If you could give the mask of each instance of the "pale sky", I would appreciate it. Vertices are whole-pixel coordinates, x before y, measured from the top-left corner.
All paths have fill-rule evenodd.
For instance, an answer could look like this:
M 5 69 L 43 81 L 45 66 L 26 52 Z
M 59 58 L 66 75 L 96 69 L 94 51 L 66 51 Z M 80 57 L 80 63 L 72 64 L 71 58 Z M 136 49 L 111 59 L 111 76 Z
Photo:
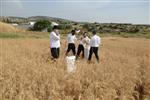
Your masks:
M 1 10 L 1 16 L 12 16 L 23 17 L 38 16 L 36 15 L 42 16 L 46 16 L 62 18 L 71 20 L 76 21 L 91 22 L 110 23 L 125 23 L 144 24 L 150 24 L 150 0 L 1 0 L 0 8 Z

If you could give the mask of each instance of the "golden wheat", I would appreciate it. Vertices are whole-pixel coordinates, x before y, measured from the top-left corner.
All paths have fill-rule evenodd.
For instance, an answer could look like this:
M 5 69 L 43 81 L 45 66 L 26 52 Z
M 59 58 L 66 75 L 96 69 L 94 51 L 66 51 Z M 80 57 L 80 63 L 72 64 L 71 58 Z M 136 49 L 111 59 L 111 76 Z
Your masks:
M 61 56 L 58 62 L 52 63 L 50 59 L 49 46 L 49 39 L 1 39 L 1 44 L 0 61 L 1 65 L 0 68 L 1 72 L 0 77 L 0 96 L 1 100 L 143 100 L 150 100 L 150 64 L 149 60 L 150 54 L 150 40 L 146 39 L 121 38 L 117 38 L 103 38 L 102 41 L 103 44 L 100 49 L 100 64 L 98 64 L 93 60 L 93 64 L 88 64 L 86 60 L 81 60 L 76 63 L 77 69 L 74 74 L 68 74 L 66 69 L 65 56 L 64 57 L 65 50 L 65 46 L 64 41 L 62 41 Z

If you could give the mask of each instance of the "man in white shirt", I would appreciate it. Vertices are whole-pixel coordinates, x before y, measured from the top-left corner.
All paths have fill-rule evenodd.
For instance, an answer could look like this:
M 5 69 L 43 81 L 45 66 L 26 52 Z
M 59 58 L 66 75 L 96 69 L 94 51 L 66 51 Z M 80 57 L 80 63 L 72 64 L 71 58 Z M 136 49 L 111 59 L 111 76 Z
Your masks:
M 90 52 L 89 56 L 88 61 L 91 61 L 92 55 L 94 53 L 96 57 L 97 61 L 98 62 L 99 62 L 99 58 L 98 53 L 99 46 L 101 42 L 101 38 L 97 35 L 96 36 L 96 31 L 94 31 L 92 32 L 93 36 L 91 37 L 90 44 Z
M 58 26 L 54 26 L 53 29 L 53 30 L 50 34 L 50 46 L 51 54 L 53 58 L 51 59 L 55 60 L 59 58 L 60 46 L 60 36 Z
M 67 37 L 68 47 L 66 53 L 66 57 L 70 51 L 71 50 L 72 50 L 74 57 L 76 55 L 76 51 L 75 42 L 77 39 L 75 35 L 76 31 L 75 33 L 75 30 L 72 30 L 71 33 L 69 33 Z

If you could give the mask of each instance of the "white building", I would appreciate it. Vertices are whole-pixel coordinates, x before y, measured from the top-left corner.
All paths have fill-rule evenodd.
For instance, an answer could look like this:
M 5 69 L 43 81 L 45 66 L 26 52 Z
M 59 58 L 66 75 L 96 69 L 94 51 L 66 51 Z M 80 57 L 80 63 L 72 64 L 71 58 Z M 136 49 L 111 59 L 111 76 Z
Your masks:
M 51 26 L 58 26 L 59 24 L 55 22 L 51 22 Z
M 34 24 L 37 22 L 29 22 L 29 25 L 34 26 Z
M 10 25 L 17 26 L 19 25 L 17 23 L 13 23 Z

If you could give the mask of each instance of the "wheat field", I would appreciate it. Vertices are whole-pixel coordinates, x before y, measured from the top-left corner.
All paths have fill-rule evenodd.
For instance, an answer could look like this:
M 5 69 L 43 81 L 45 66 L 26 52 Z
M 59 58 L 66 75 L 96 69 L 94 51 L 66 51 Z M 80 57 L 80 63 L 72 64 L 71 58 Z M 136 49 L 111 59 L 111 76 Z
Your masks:
M 110 37 L 106 37 L 102 39 L 102 45 L 99 52 L 100 56 L 100 64 L 96 63 L 93 55 L 93 63 L 89 64 L 84 59 L 80 59 L 79 62 L 76 62 L 77 69 L 75 73 L 67 73 L 66 67 L 65 54 L 65 42 L 66 41 L 62 40 L 61 47 L 61 57 L 56 63 L 52 63 L 50 58 L 49 47 L 49 39 L 0 39 L 1 43 L 0 46 L 1 50 L 0 55 L 0 92 L 0 99 L 3 100 L 150 100 L 150 40 L 141 38 L 128 38 Z

